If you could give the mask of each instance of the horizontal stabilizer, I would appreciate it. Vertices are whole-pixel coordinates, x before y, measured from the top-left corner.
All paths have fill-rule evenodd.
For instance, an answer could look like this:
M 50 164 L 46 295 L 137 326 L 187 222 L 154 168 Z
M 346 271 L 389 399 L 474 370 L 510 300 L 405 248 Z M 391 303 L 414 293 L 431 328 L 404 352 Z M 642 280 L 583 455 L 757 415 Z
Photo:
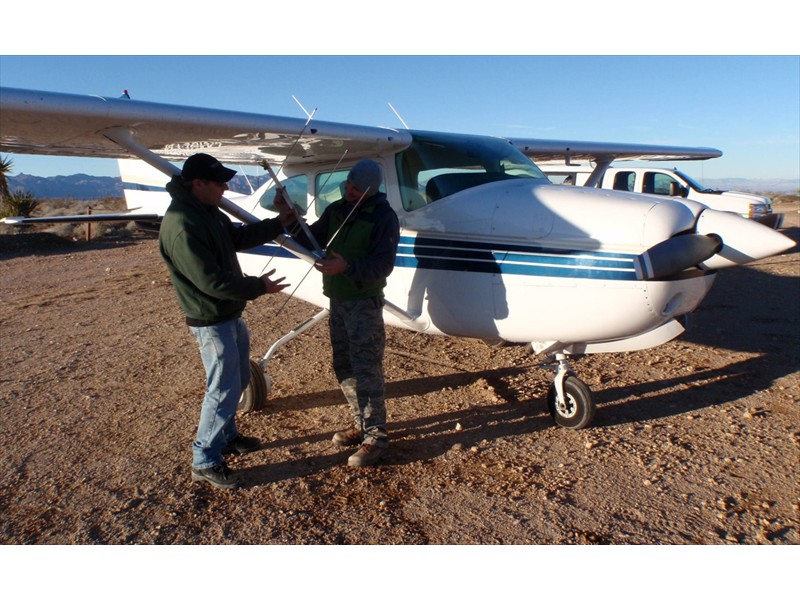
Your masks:
M 119 222 L 129 221 L 156 222 L 161 220 L 162 216 L 157 214 L 133 213 L 107 213 L 105 214 L 77 215 L 67 215 L 47 217 L 6 217 L 0 221 L 6 224 L 13 225 L 60 223 L 103 222 L 110 222 L 114 221 Z
M 616 160 L 704 160 L 722 156 L 722 152 L 716 148 L 675 146 L 568 140 L 554 140 L 511 138 L 511 143 L 535 162 L 564 161 L 589 161 L 610 163 Z

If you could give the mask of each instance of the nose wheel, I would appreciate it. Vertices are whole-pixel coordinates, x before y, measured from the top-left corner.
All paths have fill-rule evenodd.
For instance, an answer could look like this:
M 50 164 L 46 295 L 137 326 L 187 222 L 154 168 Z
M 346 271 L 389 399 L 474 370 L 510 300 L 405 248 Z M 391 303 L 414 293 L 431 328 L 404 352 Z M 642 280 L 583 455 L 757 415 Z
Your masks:
M 556 371 L 556 377 L 549 390 L 548 397 L 548 409 L 554 421 L 558 426 L 570 429 L 581 429 L 587 427 L 592 421 L 595 411 L 595 406 L 589 387 L 570 371 L 565 355 L 557 354 L 555 358 L 556 365 L 544 365 Z

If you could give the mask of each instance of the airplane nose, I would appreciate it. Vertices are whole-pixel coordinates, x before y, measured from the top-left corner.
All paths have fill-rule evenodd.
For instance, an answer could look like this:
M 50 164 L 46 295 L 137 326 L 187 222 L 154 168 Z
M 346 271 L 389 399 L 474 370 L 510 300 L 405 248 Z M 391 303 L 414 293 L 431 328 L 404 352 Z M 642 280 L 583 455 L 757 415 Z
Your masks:
M 638 279 L 655 280 L 671 277 L 685 270 L 697 267 L 708 270 L 713 270 L 741 265 L 784 252 L 795 246 L 795 242 L 783 234 L 767 226 L 734 214 L 707 209 L 699 214 L 694 232 L 681 233 L 654 245 L 638 257 L 637 266 Z
M 745 264 L 757 260 L 782 253 L 795 246 L 795 242 L 783 234 L 757 222 L 734 214 L 707 209 L 700 214 L 696 227 L 696 233 L 704 235 L 716 235 L 722 240 L 722 247 L 717 253 L 698 264 L 703 268 L 712 270 Z

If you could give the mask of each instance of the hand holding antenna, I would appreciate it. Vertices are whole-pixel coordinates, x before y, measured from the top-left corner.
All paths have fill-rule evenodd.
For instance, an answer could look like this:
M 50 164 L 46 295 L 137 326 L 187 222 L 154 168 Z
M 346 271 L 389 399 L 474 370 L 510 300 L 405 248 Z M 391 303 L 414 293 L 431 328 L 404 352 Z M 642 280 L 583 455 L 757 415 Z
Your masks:
M 347 260 L 335 251 L 330 251 L 326 258 L 317 260 L 314 264 L 315 269 L 324 275 L 332 276 L 346 272 L 349 266 Z
M 295 204 L 293 203 L 286 190 L 267 161 L 263 159 L 262 165 L 272 179 L 276 187 L 276 207 L 279 207 L 279 195 L 281 200 L 285 202 L 297 222 L 301 227 L 313 246 L 317 256 L 322 256 L 323 252 L 319 244 L 307 225 L 305 221 L 300 215 Z M 285 208 L 280 206 L 279 210 L 283 215 Z M 280 223 L 284 223 L 283 218 Z M 290 215 L 287 213 L 286 218 Z
M 300 218 L 296 206 L 290 203 L 290 201 L 284 193 L 283 188 L 276 188 L 275 198 L 273 203 L 279 214 L 278 217 L 282 225 L 286 228 L 288 228 L 296 222 Z

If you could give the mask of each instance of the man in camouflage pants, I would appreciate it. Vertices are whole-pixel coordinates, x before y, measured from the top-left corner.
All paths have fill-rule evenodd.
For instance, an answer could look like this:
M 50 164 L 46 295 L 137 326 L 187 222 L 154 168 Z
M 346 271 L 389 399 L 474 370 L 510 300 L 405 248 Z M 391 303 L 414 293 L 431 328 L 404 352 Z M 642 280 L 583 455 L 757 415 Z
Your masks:
M 328 248 L 325 256 L 314 264 L 323 276 L 323 292 L 330 300 L 329 327 L 335 374 L 351 410 L 354 426 L 333 435 L 333 443 L 342 446 L 360 446 L 357 452 L 349 457 L 348 466 L 371 466 L 384 455 L 388 447 L 384 390 L 385 386 L 383 367 L 385 336 L 383 316 L 383 291 L 388 276 L 393 269 L 399 240 L 399 223 L 395 213 L 379 189 L 382 183 L 382 173 L 379 165 L 373 160 L 362 160 L 352 168 L 345 183 L 344 198 L 328 206 L 322 216 L 308 228 L 321 246 Z M 302 232 L 296 232 L 297 240 L 310 248 L 310 242 Z M 284 200 L 276 197 L 276 207 Z

